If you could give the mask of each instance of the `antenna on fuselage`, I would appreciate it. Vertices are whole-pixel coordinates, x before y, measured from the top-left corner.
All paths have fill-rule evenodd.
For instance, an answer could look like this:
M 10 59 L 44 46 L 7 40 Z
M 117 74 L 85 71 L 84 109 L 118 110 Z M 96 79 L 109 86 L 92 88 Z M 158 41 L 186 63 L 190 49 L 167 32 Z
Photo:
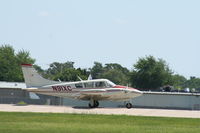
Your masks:
M 92 80 L 92 76 L 91 73 L 88 77 L 88 80 Z
M 76 77 L 78 77 L 80 81 L 84 81 L 78 76 Z
M 127 84 L 126 89 L 130 88 L 129 87 L 129 84 Z

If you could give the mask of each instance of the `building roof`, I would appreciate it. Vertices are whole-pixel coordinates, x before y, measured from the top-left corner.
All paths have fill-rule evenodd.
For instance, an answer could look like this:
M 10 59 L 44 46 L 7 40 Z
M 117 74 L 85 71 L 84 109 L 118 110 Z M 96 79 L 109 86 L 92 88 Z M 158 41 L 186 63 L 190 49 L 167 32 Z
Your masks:
M 0 88 L 16 88 L 17 89 L 26 88 L 26 84 L 22 82 L 8 82 L 0 81 Z

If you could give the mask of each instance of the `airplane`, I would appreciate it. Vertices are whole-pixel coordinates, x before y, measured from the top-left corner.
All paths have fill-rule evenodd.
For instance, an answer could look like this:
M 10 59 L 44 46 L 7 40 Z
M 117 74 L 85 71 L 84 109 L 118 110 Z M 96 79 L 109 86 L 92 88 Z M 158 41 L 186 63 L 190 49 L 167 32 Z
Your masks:
M 131 99 L 142 95 L 143 93 L 137 89 L 126 86 L 117 85 L 107 79 L 94 79 L 82 80 L 74 82 L 60 82 L 49 80 L 44 78 L 40 75 L 38 73 L 34 68 L 32 64 L 22 64 L 22 70 L 26 85 L 27 88 L 23 88 L 26 90 L 30 92 L 46 95 L 61 97 L 66 98 L 70 98 L 82 100 L 88 100 L 90 104 L 88 104 L 90 108 L 95 108 L 99 106 L 99 101 L 107 100 L 114 101 L 124 101 L 126 102 L 125 106 L 129 109 L 133 106 L 131 102 L 130 103 Z

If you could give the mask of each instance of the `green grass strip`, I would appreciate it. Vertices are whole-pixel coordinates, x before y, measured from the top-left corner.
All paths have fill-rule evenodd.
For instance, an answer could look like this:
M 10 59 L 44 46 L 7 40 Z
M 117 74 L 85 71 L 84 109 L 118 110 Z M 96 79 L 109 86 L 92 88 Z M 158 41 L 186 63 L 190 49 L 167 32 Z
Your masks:
M 0 133 L 200 133 L 200 119 L 188 118 L 180 118 L 150 117 L 136 116 L 114 115 L 100 115 L 78 114 L 67 114 L 45 113 L 32 113 L 0 112 Z

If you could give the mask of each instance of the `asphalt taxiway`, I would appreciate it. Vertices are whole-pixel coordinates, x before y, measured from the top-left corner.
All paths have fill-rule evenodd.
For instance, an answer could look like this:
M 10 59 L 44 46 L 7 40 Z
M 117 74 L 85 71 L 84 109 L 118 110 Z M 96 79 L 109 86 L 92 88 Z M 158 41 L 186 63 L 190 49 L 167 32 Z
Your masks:
M 97 108 L 93 108 L 91 109 L 87 107 L 76 107 L 62 106 L 58 106 L 38 105 L 24 105 L 4 104 L 0 104 L 0 111 L 7 112 L 33 112 L 52 113 L 64 113 L 83 114 L 102 114 L 111 115 L 109 114 L 116 115 L 124 115 L 143 116 L 149 116 L 168 117 L 175 117 L 194 118 L 200 118 L 200 111 L 188 110 L 181 110 L 161 109 L 154 109 L 134 108 L 130 109 L 124 108 L 102 108 L 104 107 Z

